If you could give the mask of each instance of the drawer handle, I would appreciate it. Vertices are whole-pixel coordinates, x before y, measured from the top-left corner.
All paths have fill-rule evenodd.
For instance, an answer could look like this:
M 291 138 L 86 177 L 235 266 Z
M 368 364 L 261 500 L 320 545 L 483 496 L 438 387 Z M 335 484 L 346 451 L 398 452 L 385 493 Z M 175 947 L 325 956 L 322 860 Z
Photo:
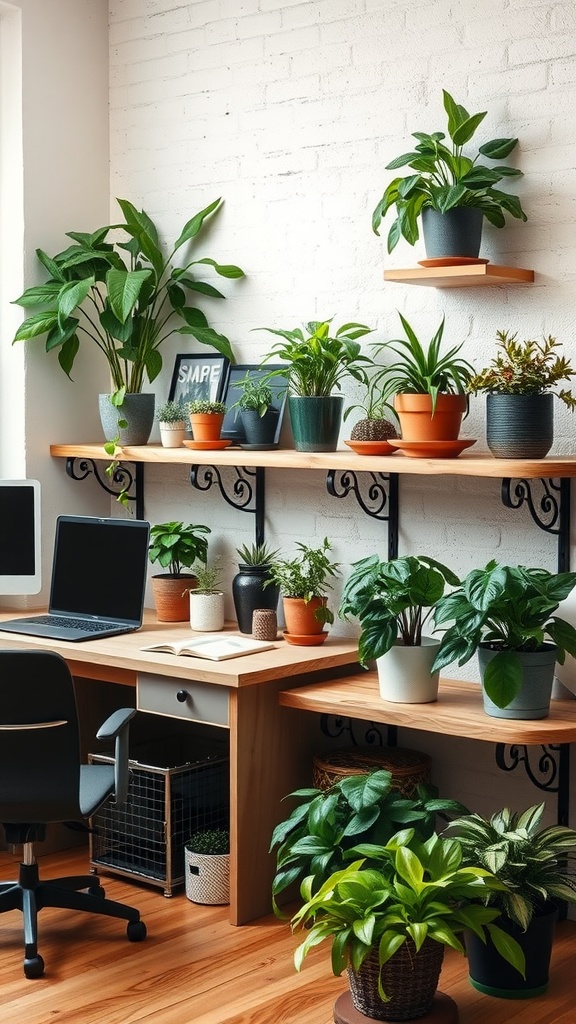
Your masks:
M 176 697 L 177 701 L 181 703 L 185 703 L 189 697 L 189 693 L 185 690 L 181 689 L 176 693 Z

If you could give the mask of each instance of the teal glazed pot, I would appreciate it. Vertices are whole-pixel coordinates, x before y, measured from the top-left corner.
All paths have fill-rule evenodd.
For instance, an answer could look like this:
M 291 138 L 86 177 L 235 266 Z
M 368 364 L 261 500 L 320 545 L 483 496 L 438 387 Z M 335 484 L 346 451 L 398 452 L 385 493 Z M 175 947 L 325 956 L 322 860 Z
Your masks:
M 533 395 L 498 394 L 488 394 L 486 405 L 486 438 L 489 449 L 496 458 L 541 459 L 547 455 L 553 443 L 554 435 L 554 394 L 549 393 Z
M 146 445 L 150 436 L 154 420 L 155 397 L 153 393 L 126 393 L 122 406 L 118 408 L 112 405 L 109 394 L 99 394 L 99 410 L 102 427 L 106 440 L 110 441 L 115 440 L 119 435 L 119 446 L 137 446 Z M 118 420 L 125 420 L 128 425 L 122 429 L 118 427 Z
M 295 447 L 297 451 L 310 452 L 328 452 L 337 450 L 343 408 L 343 396 L 288 396 L 288 405 Z
M 422 211 L 422 227 L 427 258 L 459 257 L 478 258 L 482 238 L 483 216 L 482 210 L 471 207 L 455 207 L 443 213 L 430 207 L 424 207 Z

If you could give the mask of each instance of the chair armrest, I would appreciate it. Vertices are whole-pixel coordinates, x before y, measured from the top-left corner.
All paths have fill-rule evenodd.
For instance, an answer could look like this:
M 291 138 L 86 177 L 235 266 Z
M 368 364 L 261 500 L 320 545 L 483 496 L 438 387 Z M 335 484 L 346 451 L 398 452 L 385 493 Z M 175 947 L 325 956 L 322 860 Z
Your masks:
M 116 805 L 124 805 L 127 799 L 129 780 L 128 762 L 129 758 L 129 724 L 136 714 L 136 709 L 124 708 L 116 711 L 106 720 L 97 732 L 97 739 L 102 740 L 114 739 L 115 776 L 114 801 Z

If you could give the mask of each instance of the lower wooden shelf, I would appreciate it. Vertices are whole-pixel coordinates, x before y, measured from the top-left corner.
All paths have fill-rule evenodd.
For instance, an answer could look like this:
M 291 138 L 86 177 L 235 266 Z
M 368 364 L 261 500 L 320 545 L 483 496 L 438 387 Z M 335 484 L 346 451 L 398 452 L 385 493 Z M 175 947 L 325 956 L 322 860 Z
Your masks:
M 384 281 L 444 288 L 476 287 L 480 286 L 530 283 L 534 281 L 534 270 L 485 263 L 431 268 L 419 267 L 400 269 L 392 269 L 384 271 Z

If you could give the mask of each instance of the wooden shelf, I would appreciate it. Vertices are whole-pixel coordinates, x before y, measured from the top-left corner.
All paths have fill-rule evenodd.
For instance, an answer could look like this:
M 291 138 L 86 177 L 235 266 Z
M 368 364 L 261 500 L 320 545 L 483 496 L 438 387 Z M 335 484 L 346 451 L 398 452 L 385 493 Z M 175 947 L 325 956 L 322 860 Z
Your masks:
M 494 285 L 530 283 L 534 281 L 534 271 L 525 269 L 488 263 L 457 266 L 428 268 L 420 267 L 384 270 L 384 281 L 446 288 L 476 287 Z

